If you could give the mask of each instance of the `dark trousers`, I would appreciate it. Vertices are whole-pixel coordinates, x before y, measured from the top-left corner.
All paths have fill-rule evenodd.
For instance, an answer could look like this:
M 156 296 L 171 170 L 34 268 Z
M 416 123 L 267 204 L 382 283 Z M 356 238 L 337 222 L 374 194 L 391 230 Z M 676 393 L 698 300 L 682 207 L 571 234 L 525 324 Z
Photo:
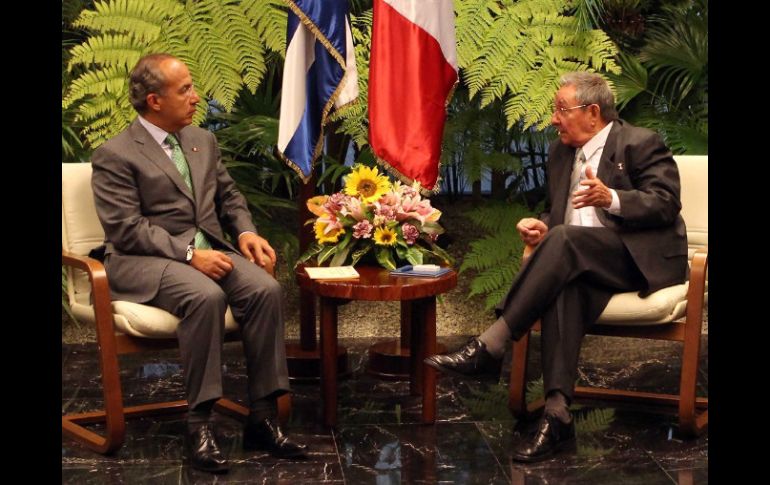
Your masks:
M 177 334 L 184 374 L 188 403 L 191 409 L 201 402 L 220 398 L 222 394 L 222 377 L 221 354 L 224 338 L 225 312 L 229 305 L 241 330 L 248 377 L 248 392 L 250 403 L 271 395 L 277 395 L 289 390 L 284 337 L 284 321 L 282 313 L 282 291 L 279 283 L 260 267 L 234 252 L 224 251 L 233 261 L 234 269 L 217 282 L 187 264 L 172 261 L 164 272 L 158 294 L 149 304 L 162 308 L 180 318 Z
M 577 365 L 582 339 L 590 325 L 594 324 L 614 293 L 643 289 L 647 285 L 644 278 L 616 232 L 610 229 L 563 225 L 557 225 L 551 229 L 522 267 L 506 296 L 496 308 L 497 315 L 503 318 L 510 328 L 513 338 L 517 340 L 529 330 L 537 319 L 541 319 L 542 364 L 545 391 L 560 390 L 571 402 L 577 375 Z

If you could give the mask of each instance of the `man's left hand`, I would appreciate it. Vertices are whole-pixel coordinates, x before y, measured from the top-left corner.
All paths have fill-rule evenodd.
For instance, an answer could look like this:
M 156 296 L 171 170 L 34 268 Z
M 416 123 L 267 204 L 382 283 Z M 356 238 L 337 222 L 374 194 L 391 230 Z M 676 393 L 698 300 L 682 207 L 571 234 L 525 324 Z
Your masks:
M 276 254 L 274 250 L 270 245 L 267 240 L 251 232 L 241 234 L 238 240 L 239 248 L 243 255 L 252 262 L 264 267 L 269 261 L 271 267 L 275 265 L 276 259 Z
M 603 183 L 600 179 L 596 178 L 590 166 L 586 167 L 586 175 L 587 179 L 581 182 L 580 185 L 587 188 L 574 192 L 572 201 L 574 209 L 577 209 L 588 206 L 594 206 L 602 208 L 609 208 L 612 202 L 612 196 L 610 191 Z

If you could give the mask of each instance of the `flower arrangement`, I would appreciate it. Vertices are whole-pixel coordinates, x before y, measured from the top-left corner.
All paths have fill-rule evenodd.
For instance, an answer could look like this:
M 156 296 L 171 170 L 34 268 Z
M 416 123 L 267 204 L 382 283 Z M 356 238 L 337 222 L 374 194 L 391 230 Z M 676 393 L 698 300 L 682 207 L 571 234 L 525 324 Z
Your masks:
M 329 195 L 316 196 L 308 200 L 307 207 L 317 217 L 313 221 L 315 241 L 300 258 L 299 263 L 314 259 L 319 266 L 328 261 L 329 266 L 354 265 L 367 255 L 373 253 L 377 263 L 386 268 L 393 269 L 402 263 L 421 264 L 428 259 L 451 265 L 452 257 L 436 244 L 437 237 L 445 231 L 438 223 L 441 212 L 431 206 L 430 201 L 422 198 L 416 186 L 409 186 L 399 182 L 391 183 L 385 174 L 380 174 L 378 169 L 356 164 L 345 179 L 343 191 Z

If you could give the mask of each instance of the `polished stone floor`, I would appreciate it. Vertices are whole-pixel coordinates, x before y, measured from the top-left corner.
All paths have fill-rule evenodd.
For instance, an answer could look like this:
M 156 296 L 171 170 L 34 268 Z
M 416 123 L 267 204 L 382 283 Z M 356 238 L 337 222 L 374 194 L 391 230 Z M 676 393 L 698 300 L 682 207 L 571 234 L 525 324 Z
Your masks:
M 525 465 L 510 461 L 511 444 L 527 431 L 527 423 L 516 422 L 507 409 L 507 365 L 499 378 L 478 382 L 442 377 L 438 385 L 438 422 L 433 426 L 419 425 L 420 398 L 409 395 L 407 381 L 383 381 L 366 373 L 366 349 L 375 339 L 339 339 L 348 347 L 352 376 L 339 382 L 339 426 L 333 430 L 320 426 L 320 394 L 317 383 L 294 383 L 293 411 L 289 426 L 293 436 L 308 443 L 312 449 L 309 461 L 278 461 L 265 454 L 241 451 L 241 423 L 227 416 L 217 416 L 219 436 L 232 464 L 228 475 L 211 475 L 193 470 L 183 461 L 182 446 L 184 415 L 140 419 L 128 421 L 125 445 L 112 456 L 101 456 L 69 440 L 62 438 L 62 482 L 70 484 L 135 484 L 228 483 L 303 484 L 330 483 L 363 484 L 430 483 L 543 485 L 548 484 L 708 484 L 708 433 L 695 440 L 681 440 L 676 431 L 676 416 L 658 408 L 614 407 L 610 403 L 579 401 L 574 408 L 578 438 L 577 449 L 537 464 Z M 679 345 L 672 343 L 588 336 L 582 346 L 580 379 L 584 382 L 645 390 L 677 391 Z M 120 358 L 124 397 L 128 405 L 184 398 L 180 370 L 175 350 Z M 101 404 L 98 366 L 92 345 L 62 345 L 62 413 L 92 410 Z M 239 343 L 225 344 L 224 374 L 226 396 L 243 403 L 245 397 L 245 370 Z M 699 395 L 708 395 L 708 355 L 705 335 L 699 379 Z M 538 393 L 539 339 L 533 339 L 531 364 L 533 394 Z M 464 337 L 438 338 L 451 349 L 463 343 Z

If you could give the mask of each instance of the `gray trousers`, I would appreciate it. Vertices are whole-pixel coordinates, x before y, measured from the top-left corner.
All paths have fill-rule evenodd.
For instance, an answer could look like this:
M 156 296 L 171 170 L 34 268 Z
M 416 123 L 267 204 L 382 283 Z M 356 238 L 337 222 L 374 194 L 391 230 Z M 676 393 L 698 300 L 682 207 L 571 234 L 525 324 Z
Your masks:
M 517 340 L 527 332 L 537 319 L 541 319 L 542 366 L 545 392 L 560 390 L 571 402 L 577 377 L 577 365 L 582 339 L 590 325 L 595 323 L 614 293 L 645 289 L 646 281 L 616 232 L 610 229 L 563 225 L 557 225 L 550 230 L 521 269 L 508 292 L 496 309 L 498 317 L 502 317 L 509 326 L 513 338 Z
M 241 330 L 248 377 L 248 393 L 250 404 L 259 399 L 272 395 L 278 395 L 289 390 L 284 337 L 284 321 L 282 311 L 282 291 L 278 282 L 259 266 L 231 251 L 223 251 L 233 260 L 234 268 L 230 273 L 217 282 L 185 263 L 172 261 L 164 272 L 158 293 L 149 304 L 164 309 L 181 319 L 177 332 L 187 394 L 187 400 L 191 409 L 201 402 L 222 397 L 222 378 L 221 355 L 224 337 L 225 315 L 228 304 Z

